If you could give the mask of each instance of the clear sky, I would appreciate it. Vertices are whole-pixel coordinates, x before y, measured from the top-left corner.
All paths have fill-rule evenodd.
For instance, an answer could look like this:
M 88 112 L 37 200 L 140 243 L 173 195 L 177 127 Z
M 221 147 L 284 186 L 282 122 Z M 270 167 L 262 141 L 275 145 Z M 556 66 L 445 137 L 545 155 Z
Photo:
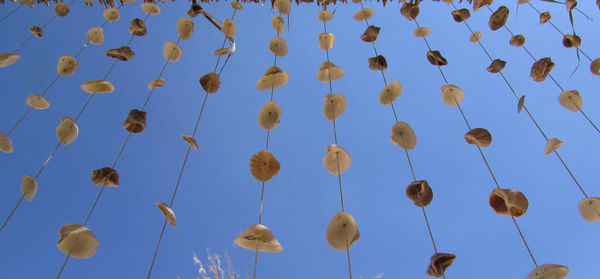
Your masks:
M 376 12 L 368 22 L 381 28 L 376 50 L 388 60 L 387 81 L 399 80 L 404 90 L 395 103 L 399 120 L 411 124 L 419 140 L 415 150 L 409 151 L 418 179 L 427 179 L 434 192 L 433 202 L 426 208 L 439 251 L 456 254 L 456 261 L 446 272 L 447 278 L 524 278 L 534 266 L 510 218 L 497 216 L 488 204 L 488 194 L 496 187 L 476 148 L 462 138 L 468 130 L 457 109 L 441 103 L 442 75 L 427 60 L 424 40 L 411 36 L 416 25 L 399 14 L 399 3 L 364 2 Z M 167 227 L 153 271 L 153 278 L 196 278 L 198 272 L 191 255 L 205 259 L 206 250 L 229 255 L 242 278 L 252 277 L 254 252 L 233 245 L 234 239 L 247 227 L 257 222 L 261 185 L 249 174 L 249 158 L 264 148 L 266 132 L 257 125 L 257 114 L 270 95 L 256 89 L 255 84 L 274 59 L 266 46 L 275 33 L 270 24 L 271 6 L 249 3 L 235 15 L 237 51 L 221 75 L 221 89 L 208 98 L 196 138 L 200 150 L 191 152 L 173 208 L 180 223 L 177 228 Z M 499 75 L 486 72 L 489 60 L 480 47 L 468 41 L 470 34 L 464 24 L 452 21 L 452 7 L 440 2 L 424 1 L 418 24 L 432 28 L 429 44 L 450 62 L 443 69 L 450 83 L 460 86 L 466 92 L 462 107 L 472 126 L 487 128 L 494 142 L 483 150 L 501 186 L 521 190 L 529 200 L 529 212 L 517 219 L 538 263 L 554 263 L 570 266 L 569 278 L 596 278 L 599 225 L 582 220 L 576 207 L 583 196 L 555 155 L 543 156 L 545 141 L 525 113 L 517 114 L 517 101 Z M 368 69 L 367 58 L 374 56 L 372 46 L 359 39 L 366 25 L 351 18 L 361 5 L 340 3 L 327 29 L 337 37 L 329 59 L 345 70 L 345 77 L 333 83 L 333 92 L 345 95 L 349 106 L 336 123 L 339 144 L 352 155 L 352 167 L 342 175 L 345 209 L 355 217 L 362 236 L 351 248 L 353 278 L 424 278 L 433 249 L 421 211 L 404 194 L 412 179 L 404 151 L 389 140 L 394 118 L 390 107 L 379 104 L 378 96 L 384 85 L 380 73 Z M 337 177 L 328 173 L 321 162 L 327 145 L 334 143 L 332 125 L 322 114 L 323 97 L 330 92 L 327 84 L 316 80 L 316 72 L 326 58 L 316 41 L 324 26 L 316 17 L 321 8 L 313 4 L 292 5 L 289 28 L 282 35 L 289 47 L 288 55 L 277 60 L 277 65 L 290 74 L 289 84 L 275 90 L 274 100 L 283 108 L 281 122 L 270 135 L 269 149 L 281 163 L 281 172 L 265 185 L 263 220 L 284 247 L 283 253 L 259 254 L 257 278 L 349 278 L 345 253 L 331 249 L 325 240 L 326 225 L 340 208 Z M 106 188 L 88 224 L 101 243 L 92 259 L 70 259 L 61 278 L 143 278 L 147 273 L 163 220 L 154 202 L 169 202 L 187 147 L 180 134 L 191 134 L 205 94 L 197 80 L 213 69 L 217 58 L 212 53 L 221 46 L 223 35 L 199 15 L 192 38 L 179 44 L 185 52 L 178 63 L 169 63 L 164 73 L 165 86 L 155 91 L 147 106 L 148 124 L 145 133 L 132 135 L 116 167 L 120 175 L 120 188 Z M 164 41 L 177 41 L 176 22 L 190 8 L 187 1 L 159 3 L 163 14 L 147 19 L 148 35 L 134 38 L 130 46 L 136 55 L 129 62 L 118 62 L 107 79 L 117 87 L 114 93 L 95 96 L 78 121 L 80 132 L 76 142 L 60 148 L 39 178 L 39 191 L 33 202 L 23 202 L 0 236 L 0 278 L 54 278 L 65 256 L 56 247 L 58 229 L 67 223 L 82 223 L 101 187 L 91 183 L 91 170 L 111 165 L 128 133 L 121 127 L 130 109 L 141 108 L 149 91 L 145 86 L 158 75 L 164 62 L 162 52 Z M 75 117 L 89 96 L 79 88 L 84 81 L 102 78 L 113 61 L 105 56 L 106 50 L 127 44 L 131 19 L 145 17 L 138 3 L 121 7 L 121 21 L 104 26 L 105 42 L 98 46 L 88 46 L 78 58 L 81 65 L 73 77 L 61 77 L 46 95 L 52 106 L 48 110 L 31 112 L 11 136 L 16 152 L 0 155 L 0 218 L 5 218 L 20 196 L 21 175 L 34 175 L 57 143 L 55 129 L 63 116 Z M 558 150 L 590 196 L 598 196 L 599 135 L 582 116 L 558 105 L 560 90 L 549 78 L 540 84 L 528 76 L 533 62 L 523 49 L 510 46 L 507 30 L 491 31 L 487 25 L 490 13 L 486 8 L 471 13 L 470 27 L 483 33 L 482 42 L 493 57 L 508 61 L 503 72 L 519 94 L 526 95 L 526 104 L 547 134 L 566 143 Z M 0 109 L 0 131 L 6 133 L 28 106 L 24 102 L 29 94 L 41 92 L 56 76 L 56 62 L 62 55 L 74 55 L 86 40 L 86 31 L 103 23 L 102 6 L 87 7 L 77 0 L 66 18 L 57 18 L 45 28 L 43 39 L 34 38 L 19 52 L 21 59 L 10 67 L 0 69 L 1 94 Z M 536 58 L 549 57 L 557 64 L 551 73 L 565 89 L 578 89 L 584 99 L 583 109 L 593 121 L 600 121 L 598 89 L 600 78 L 589 73 L 589 62 L 583 55 L 578 71 L 569 78 L 578 61 L 574 50 L 562 47 L 562 36 L 549 25 L 540 25 L 537 13 L 525 4 L 516 9 L 515 1 L 495 1 L 492 10 L 505 3 L 511 11 L 507 24 L 513 32 L 526 35 L 526 45 Z M 22 8 L 0 24 L 0 52 L 10 52 L 28 36 L 29 25 L 41 25 L 54 14 L 52 7 Z M 583 38 L 582 49 L 594 59 L 599 55 L 598 21 L 600 13 L 593 1 L 579 1 L 579 7 L 596 20 L 591 22 L 574 12 L 577 33 Z M 538 9 L 551 11 L 553 24 L 565 32 L 571 30 L 565 6 L 533 0 Z M 205 10 L 221 20 L 231 17 L 229 2 L 202 4 Z M 0 17 L 17 5 L 11 1 L 0 8 Z

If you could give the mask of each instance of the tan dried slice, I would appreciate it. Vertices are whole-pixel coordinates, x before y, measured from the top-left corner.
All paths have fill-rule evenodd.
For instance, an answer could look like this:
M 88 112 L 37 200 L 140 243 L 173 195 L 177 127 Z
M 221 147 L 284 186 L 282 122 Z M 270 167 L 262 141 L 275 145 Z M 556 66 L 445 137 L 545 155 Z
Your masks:
M 596 58 L 598 59 L 593 60 L 591 64 L 590 65 L 590 70 L 594 75 L 599 76 L 600 76 L 600 58 Z M 0 63 L 0 68 L 1 66 L 1 62 Z M 1 57 L 0 60 L 1 61 Z
M 441 98 L 444 104 L 445 104 L 451 107 L 456 106 L 462 102 L 464 98 L 464 91 L 459 87 L 455 85 L 451 84 L 447 84 L 443 86 L 440 89 L 442 93 Z
M 287 44 L 283 38 L 279 36 L 274 36 L 271 40 L 269 44 L 269 49 L 275 56 L 280 57 L 286 56 L 288 52 L 288 49 Z
M 26 100 L 26 104 L 35 109 L 40 110 L 48 109 L 50 107 L 50 103 L 41 95 L 37 94 L 32 94 L 28 96 Z
M 560 105 L 567 109 L 571 111 L 576 112 L 580 111 L 581 108 L 583 104 L 583 100 L 578 91 L 576 90 L 566 90 L 568 91 L 563 91 L 559 96 L 559 101 Z
M 289 14 L 291 11 L 291 1 L 289 0 L 275 0 L 273 3 L 274 7 L 277 9 L 280 14 L 285 15 Z
M 66 117 L 62 117 L 61 122 L 56 129 L 56 136 L 60 143 L 64 145 L 67 145 L 75 141 L 78 135 L 78 126 L 76 122 L 72 118 Z
M 320 49 L 324 50 L 328 50 L 332 48 L 335 42 L 335 36 L 331 33 L 322 33 L 318 35 L 318 44 Z
M 353 17 L 355 21 L 361 21 L 366 20 L 370 18 L 374 15 L 374 10 L 370 8 L 364 8 L 355 13 Z
M 240 3 L 236 1 L 232 1 L 230 4 L 230 6 L 234 9 L 239 10 L 243 10 L 244 8 L 244 6 Z
M 341 251 L 345 251 L 349 249 L 352 244 L 359 240 L 360 234 L 355 219 L 351 215 L 347 213 L 342 211 L 335 214 L 328 225 L 326 232 L 326 239 L 330 247 L 336 250 Z
M 58 75 L 63 76 L 70 76 L 74 74 L 79 65 L 78 61 L 73 57 L 71 56 L 64 56 L 60 57 L 57 63 L 57 71 Z
M 31 176 L 25 174 L 22 178 L 21 187 L 21 191 L 23 196 L 30 202 L 32 201 L 36 194 L 38 189 L 38 184 L 35 178 Z
M 180 46 L 179 46 L 175 43 L 170 41 L 166 41 L 164 45 L 163 50 L 163 55 L 167 61 L 172 62 L 178 62 L 183 53 L 183 51 Z
M 103 29 L 100 27 L 96 27 L 88 30 L 87 34 L 86 32 L 86 36 L 88 39 L 90 44 L 95 45 L 99 45 L 103 43 L 104 41 L 104 36 Z
M 525 279 L 561 279 L 565 277 L 569 272 L 569 267 L 556 264 L 544 264 L 536 267 Z
M 269 90 L 273 89 L 278 88 L 286 84 L 289 80 L 289 75 L 277 66 L 271 66 L 266 70 L 264 75 L 257 81 L 256 88 L 259 90 Z
M 193 21 L 188 17 L 183 17 L 178 20 L 177 25 L 177 31 L 179 36 L 182 40 L 186 40 L 190 39 L 193 34 L 194 27 L 195 25 Z M 231 2 L 234 3 L 238 3 L 236 2 Z
M 254 251 L 269 252 L 282 252 L 283 248 L 277 240 L 273 234 L 266 226 L 259 224 L 255 224 L 245 229 L 245 230 L 238 236 L 234 242 L 237 245 L 243 248 Z
M 177 222 L 176 217 L 173 210 L 166 204 L 161 202 L 157 202 L 156 204 L 158 208 L 163 214 L 172 226 L 175 228 L 177 227 Z
M 266 130 L 270 130 L 274 129 L 276 125 L 280 123 L 280 119 L 282 112 L 280 107 L 275 101 L 271 100 L 263 106 L 259 112 L 258 117 L 258 123 L 261 128 Z
M 160 7 L 153 3 L 144 3 L 142 4 L 141 5 L 141 9 L 146 13 L 152 15 L 160 15 L 161 11 Z
M 340 174 L 348 170 L 351 165 L 352 161 L 350 155 L 346 150 L 341 147 L 337 145 L 330 145 L 326 147 L 326 154 L 323 159 L 324 166 L 329 173 L 335 175 Z
M 554 152 L 564 144 L 564 142 L 556 138 L 551 138 L 546 144 L 544 150 L 544 155 L 548 155 Z
M 390 137 L 391 141 L 395 144 L 406 150 L 411 150 L 415 148 L 417 143 L 417 137 L 414 131 L 407 122 L 400 121 L 395 123 L 392 129 Z
M 476 13 L 477 12 L 479 8 L 483 7 L 485 5 L 491 5 L 493 1 L 494 0 L 474 0 L 473 3 L 473 9 Z
M 182 138 L 196 151 L 200 150 L 199 149 L 198 145 L 195 139 L 190 135 L 185 134 L 181 136 L 183 137 Z
M 334 15 L 330 11 L 326 10 L 324 10 L 318 13 L 320 14 L 317 15 L 317 19 L 323 22 L 327 22 L 333 19 Z
M 231 37 L 235 35 L 237 31 L 237 28 L 233 20 L 229 19 L 225 19 L 222 24 L 221 29 L 221 31 L 224 35 L 229 36 Z
M 600 221 L 600 198 L 596 197 L 591 197 L 583 199 L 579 202 L 578 207 L 580 214 L 586 221 L 591 222 L 596 222 Z
M 118 9 L 116 8 L 107 8 L 103 13 L 104 18 L 108 21 L 111 22 L 115 22 L 119 21 L 120 17 L 120 13 Z
M 153 80 L 147 85 L 148 89 L 154 89 L 159 88 L 163 86 L 165 82 L 165 79 L 163 78 L 158 78 Z
M 469 41 L 473 43 L 478 42 L 481 40 L 483 33 L 479 31 L 474 31 L 469 38 Z
M 428 36 L 431 32 L 431 29 L 427 27 L 417 27 L 413 32 L 413 36 L 416 37 L 424 37 Z
M 273 16 L 271 19 L 271 24 L 274 30 L 279 34 L 283 34 L 285 30 L 285 26 L 283 17 L 279 16 Z
M 396 100 L 396 99 L 402 92 L 402 86 L 399 81 L 393 81 L 384 87 L 379 96 L 379 102 L 383 105 L 389 105 Z
M 58 233 L 60 238 L 57 244 L 58 249 L 65 254 L 78 259 L 83 259 L 91 257 L 95 254 L 99 244 L 98 240 L 94 234 L 86 227 L 78 224 L 69 224 L 62 227 L 61 228 Z
M 344 96 L 340 94 L 327 94 L 324 99 L 324 103 L 323 112 L 325 117 L 330 121 L 335 120 L 341 116 L 345 110 L 347 106 L 347 102 Z
M 274 177 L 278 173 L 280 169 L 280 164 L 272 154 L 267 150 L 262 150 L 256 154 L 251 157 L 250 162 L 250 171 L 254 178 L 260 181 L 264 182 L 268 181 Z
M 81 87 L 83 91 L 91 94 L 95 94 L 110 93 L 114 92 L 115 88 L 111 83 L 105 80 L 92 80 L 82 83 Z
M 13 64 L 20 59 L 20 55 L 13 53 L 3 53 L 1 54 L 0 55 L 0 68 L 4 68 L 9 66 Z
M 68 15 L 70 11 L 70 9 L 68 5 L 64 3 L 57 3 L 54 8 L 54 11 L 57 16 L 64 17 Z
M 12 142 L 8 136 L 1 132 L 0 133 L 0 151 L 4 152 L 5 153 L 11 153 L 14 151 Z

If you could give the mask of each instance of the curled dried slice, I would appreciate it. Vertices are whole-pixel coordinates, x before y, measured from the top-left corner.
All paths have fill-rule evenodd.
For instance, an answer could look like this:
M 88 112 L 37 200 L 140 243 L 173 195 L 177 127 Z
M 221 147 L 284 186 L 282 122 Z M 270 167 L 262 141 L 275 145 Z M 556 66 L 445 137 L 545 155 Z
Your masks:
M 47 109 L 50 107 L 50 103 L 42 96 L 38 94 L 32 94 L 28 96 L 25 103 L 35 109 L 40 110 Z
M 528 208 L 529 203 L 527 199 L 523 193 L 517 190 L 513 189 L 507 189 L 497 188 L 492 191 L 489 197 L 489 203 L 492 208 L 498 215 L 502 216 L 506 216 L 519 217 L 525 214 Z
M 33 177 L 28 175 L 24 175 L 22 178 L 21 187 L 21 191 L 24 197 L 30 202 L 32 201 L 36 194 L 38 187 L 37 180 Z
M 183 134 L 182 137 L 189 145 L 197 151 L 199 150 L 199 148 L 196 141 L 195 140 L 191 135 Z
M 105 167 L 103 168 L 94 170 L 92 173 L 92 179 L 91 177 L 92 182 L 96 185 L 111 187 L 118 187 L 119 185 L 119 175 L 117 171 L 109 167 Z
M 375 57 L 368 58 L 369 68 L 372 70 L 387 70 L 387 62 L 384 56 L 380 55 L 379 55 Z
M 123 127 L 129 132 L 137 134 L 138 133 L 140 133 L 144 131 L 146 127 L 146 122 L 147 114 L 145 111 L 141 111 L 136 109 L 132 109 L 129 113 L 124 123 L 123 122 Z
M 254 251 L 269 252 L 282 252 L 283 248 L 277 240 L 273 234 L 266 226 L 259 224 L 254 224 L 244 230 L 236 239 L 234 243 L 240 247 Z
M 491 135 L 486 129 L 482 128 L 476 128 L 472 129 L 464 135 L 465 140 L 470 144 L 474 144 L 480 147 L 486 147 L 490 145 L 492 141 L 492 137 Z
M 439 277 L 437 278 L 444 276 L 445 270 L 452 264 L 456 257 L 454 254 L 442 253 L 435 253 L 430 259 L 430 264 L 426 270 L 426 274 L 430 276 Z
M 544 155 L 547 155 L 554 152 L 564 144 L 564 142 L 556 138 L 552 138 L 546 143 L 544 151 Z
M 531 70 L 530 75 L 535 81 L 540 82 L 545 80 L 547 76 L 555 65 L 552 61 L 550 57 L 545 57 L 535 62 L 532 66 Z
M 163 214 L 173 227 L 176 228 L 177 226 L 177 222 L 176 217 L 173 210 L 166 204 L 161 202 L 157 202 L 156 204 L 158 208 Z
M 422 207 L 426 206 L 430 204 L 433 198 L 433 193 L 431 188 L 426 180 L 422 180 L 420 181 L 414 181 L 407 187 L 406 192 L 406 196 L 417 206 Z
M 435 50 L 436 51 L 431 50 L 427 52 L 427 58 L 430 63 L 435 66 L 443 66 L 448 64 L 447 60 L 443 57 L 439 51 Z
M 155 79 L 150 82 L 147 87 L 149 88 L 147 89 L 153 89 L 161 87 L 164 85 L 165 79 L 163 78 L 157 78 L 159 79 Z
M 507 62 L 499 59 L 495 59 L 491 64 L 491 65 L 487 67 L 487 71 L 491 73 L 497 73 L 501 72 L 504 68 Z
M 130 47 L 126 46 L 121 46 L 123 47 L 109 49 L 106 53 L 107 58 L 108 57 L 117 59 L 121 61 L 129 61 L 135 54 L 131 49 Z
M 214 72 L 210 72 L 199 79 L 199 81 L 203 89 L 209 94 L 211 94 L 217 92 L 220 87 L 221 83 L 220 80 L 219 75 Z

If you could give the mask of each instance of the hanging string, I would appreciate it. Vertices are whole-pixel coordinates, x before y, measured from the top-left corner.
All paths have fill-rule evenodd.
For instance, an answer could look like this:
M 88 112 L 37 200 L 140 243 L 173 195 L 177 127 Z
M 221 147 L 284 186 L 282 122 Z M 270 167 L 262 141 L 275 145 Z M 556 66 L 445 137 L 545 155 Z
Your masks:
M 31 35 L 24 40 L 17 48 L 13 50 L 13 53 L 15 53 L 27 44 L 34 36 L 32 33 Z M 58 16 L 55 14 L 40 27 L 42 30 Z M 75 0 L 71 0 L 67 5 L 71 5 Z
M 3 21 L 19 9 L 25 4 L 20 4 L 14 8 L 1 18 L 0 19 L 0 24 Z
M 174 189 L 169 205 L 169 209 L 173 207 L 174 202 L 180 183 L 183 174 L 188 160 L 191 149 L 191 145 L 188 145 L 184 159 Z M 149 270 L 148 269 L 147 279 L 151 277 L 152 270 L 155 263 L 158 252 L 166 227 L 167 221 L 169 220 L 165 216 L 160 235 L 159 235 Z M 206 92 L 203 100 L 199 114 L 195 123 L 194 129 L 192 135 L 193 139 L 195 137 L 199 123 L 205 107 L 208 95 Z M 215 65 L 213 72 L 216 72 L 220 59 L 220 56 L 219 56 Z M 223 48 L 227 39 L 228 34 L 226 34 L 221 48 Z M 237 10 L 235 8 L 233 14 L 231 18 L 233 20 L 235 16 Z M 218 75 L 220 77 L 223 68 L 222 68 Z M 163 72 L 166 65 L 166 63 L 163 67 Z M 224 67 L 226 63 L 225 61 L 222 67 Z M 161 72 L 159 79 L 162 74 L 162 70 Z M 180 38 L 177 43 L 181 40 Z
M 258 224 L 262 224 L 262 217 L 264 197 L 264 188 L 265 182 L 261 182 L 261 193 L 259 209 Z M 253 272 L 253 278 L 256 279 L 257 265 L 258 253 L 258 249 L 256 249 L 255 252 Z M 272 80 L 272 84 L 270 94 L 270 99 L 272 102 L 274 95 L 274 83 L 275 79 L 273 77 Z M 266 150 L 268 150 L 269 145 L 270 131 L 271 130 L 267 130 L 265 149 Z M 274 54 L 274 61 L 273 66 L 277 66 L 277 55 Z M 276 32 L 276 36 L 280 38 L 279 28 L 277 28 Z M 279 13 L 279 16 L 281 16 L 281 13 Z
M 592 126 L 596 131 L 596 132 L 600 134 L 600 128 L 598 128 L 596 124 L 587 116 L 587 115 L 580 107 L 579 111 L 584 117 Z M 562 92 L 566 91 L 554 77 L 551 73 L 548 73 L 548 75 L 555 84 L 561 91 Z M 521 46 L 528 54 L 533 60 L 533 61 L 537 61 L 537 60 L 533 54 L 529 51 L 525 45 Z M 510 30 L 506 24 L 503 27 L 512 35 L 510 36 L 514 36 L 514 33 Z M 486 5 L 487 8 L 492 14 L 493 12 L 489 6 L 490 5 Z M 575 106 L 576 104 L 572 101 Z
M 8 133 L 5 135 L 10 136 L 12 133 L 32 110 L 32 107 L 29 107 L 21 116 L 8 132 Z M 42 92 L 40 96 L 44 97 L 48 91 L 58 80 L 61 76 L 62 75 L 57 74 L 56 76 L 50 83 Z M 89 38 L 80 48 L 75 55 L 74 57 L 76 60 L 79 56 L 88 45 L 90 41 Z M 106 19 L 103 24 L 99 27 L 102 28 L 106 25 L 108 21 Z
M 337 175 L 339 188 L 341 207 L 341 211 L 343 212 L 345 211 L 344 207 L 343 192 L 342 187 L 341 172 L 340 165 L 339 154 L 336 153 Z M 332 125 L 334 137 L 334 141 L 335 145 L 338 145 L 336 121 L 335 109 L 332 109 Z M 350 248 L 348 243 L 346 243 L 346 249 L 348 268 L 349 274 L 349 278 L 352 279 L 352 272 L 350 254 Z M 328 69 L 328 74 L 329 96 L 333 96 L 332 82 L 331 73 L 331 69 Z M 326 50 L 326 56 L 327 62 L 330 62 L 328 41 L 326 41 L 325 52 Z M 326 21 L 323 20 L 324 33 L 327 33 Z M 325 3 L 323 6 L 323 11 L 327 11 L 327 6 Z
M 525 238 L 523 233 L 522 233 L 518 224 L 515 218 L 511 216 L 511 217 L 527 250 L 533 262 L 536 267 L 538 266 L 534 256 Z M 477 144 L 476 146 L 479 152 L 497 188 L 500 189 L 499 184 L 492 170 L 490 165 L 481 148 Z M 470 131 L 471 130 L 471 126 L 460 105 L 458 101 L 454 99 L 455 103 L 459 109 L 460 113 L 466 124 Z M 443 72 L 443 71 L 439 65 L 437 66 L 445 82 L 445 84 L 449 84 Z M 423 37 L 429 51 L 433 51 L 430 46 L 425 37 Z M 414 21 L 417 27 L 420 27 L 416 18 Z
M 551 20 L 548 20 L 547 23 L 548 23 L 557 31 L 564 37 L 566 35 L 554 24 L 553 24 Z M 589 56 L 579 47 L 576 48 L 591 62 L 594 60 Z M 534 6 L 529 2 L 527 4 L 539 14 L 543 14 Z
M 588 197 L 587 193 L 583 189 L 583 188 L 570 169 L 559 154 L 556 149 L 554 152 L 577 186 L 586 198 Z M 525 104 L 523 104 L 523 108 L 538 130 L 544 138 L 547 143 L 549 140 L 545 133 L 542 129 Z M 500 71 L 499 73 L 502 78 L 509 88 L 513 94 L 513 95 L 517 101 L 521 98 L 516 92 L 513 87 L 503 73 Z M 481 42 L 481 39 L 477 42 L 482 49 L 486 54 L 491 61 L 493 61 L 492 57 L 488 51 Z M 467 22 L 467 20 L 463 21 L 463 22 L 472 35 L 474 32 L 473 30 Z M 458 8 L 452 2 L 454 9 Z

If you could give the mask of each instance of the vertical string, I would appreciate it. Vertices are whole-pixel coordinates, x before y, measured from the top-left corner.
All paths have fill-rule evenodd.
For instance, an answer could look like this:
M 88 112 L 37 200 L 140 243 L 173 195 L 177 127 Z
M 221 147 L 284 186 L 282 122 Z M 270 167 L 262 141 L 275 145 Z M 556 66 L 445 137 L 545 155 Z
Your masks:
M 336 161 L 338 184 L 339 188 L 341 211 L 345 213 L 343 194 L 343 189 L 342 185 L 340 164 L 339 153 L 336 152 Z M 332 110 L 332 125 L 334 140 L 335 145 L 338 145 L 336 122 L 335 107 Z M 348 243 L 346 243 L 346 249 L 349 278 L 352 279 L 352 272 L 350 254 L 350 247 Z M 328 78 L 329 96 L 333 96 L 332 80 L 331 75 L 331 70 L 329 67 L 328 72 Z M 326 61 L 330 63 L 329 50 L 329 43 L 327 40 L 326 43 L 325 49 L 326 55 Z M 324 33 L 327 33 L 326 21 L 323 19 L 323 27 Z M 327 6 L 325 3 L 323 6 L 323 11 L 327 11 Z
M 554 152 L 577 186 L 586 198 L 589 197 L 575 176 L 559 154 L 556 149 Z M 523 108 L 528 116 L 532 121 L 538 130 L 547 143 L 549 141 L 548 137 L 541 127 L 538 122 L 534 117 L 525 104 L 523 104 Z M 499 73 L 501 77 L 508 87 L 517 101 L 522 97 L 517 93 L 511 84 L 502 72 L 501 70 Z M 488 57 L 490 61 L 494 61 L 492 57 L 481 41 L 479 39 L 478 44 Z M 471 34 L 475 33 L 466 20 L 463 22 L 468 29 Z M 458 8 L 452 2 L 454 9 Z M 583 115 L 587 118 L 585 114 Z M 532 8 L 536 8 L 532 6 Z
M 263 181 L 261 184 L 261 194 L 259 208 L 258 224 L 262 224 L 262 218 L 264 199 L 264 194 L 265 184 Z M 254 261 L 253 274 L 253 278 L 255 279 L 256 277 L 257 266 L 258 256 L 258 249 L 256 249 L 255 254 Z M 275 79 L 276 78 L 272 77 L 272 83 L 270 93 L 270 100 L 272 101 L 274 97 L 274 83 Z M 267 130 L 266 141 L 265 146 L 265 150 L 268 150 L 269 144 L 270 134 L 270 130 Z M 277 57 L 274 53 L 274 59 L 273 66 L 277 66 Z M 280 36 L 279 29 L 278 27 L 276 31 L 276 36 L 278 37 Z M 279 13 L 279 16 L 281 16 L 281 13 Z
M 515 218 L 511 216 L 514 224 L 534 264 L 537 268 L 537 262 L 518 224 L 517 223 Z M 476 146 L 491 176 L 495 183 L 497 188 L 500 188 L 499 184 L 488 162 L 488 161 L 480 147 L 477 144 Z M 458 108 L 461 115 L 464 120 L 467 126 L 471 131 L 471 126 L 464 113 L 460 105 L 456 99 L 454 99 L 455 103 Z M 438 64 L 438 68 L 446 84 L 448 84 L 448 82 L 441 67 Z M 425 37 L 423 37 L 429 51 L 433 51 L 430 46 Z M 415 20 L 416 27 L 420 27 L 416 19 Z
M 14 8 L 1 18 L 0 19 L 0 23 L 6 19 L 7 18 L 14 13 L 24 5 L 25 4 L 20 4 Z

